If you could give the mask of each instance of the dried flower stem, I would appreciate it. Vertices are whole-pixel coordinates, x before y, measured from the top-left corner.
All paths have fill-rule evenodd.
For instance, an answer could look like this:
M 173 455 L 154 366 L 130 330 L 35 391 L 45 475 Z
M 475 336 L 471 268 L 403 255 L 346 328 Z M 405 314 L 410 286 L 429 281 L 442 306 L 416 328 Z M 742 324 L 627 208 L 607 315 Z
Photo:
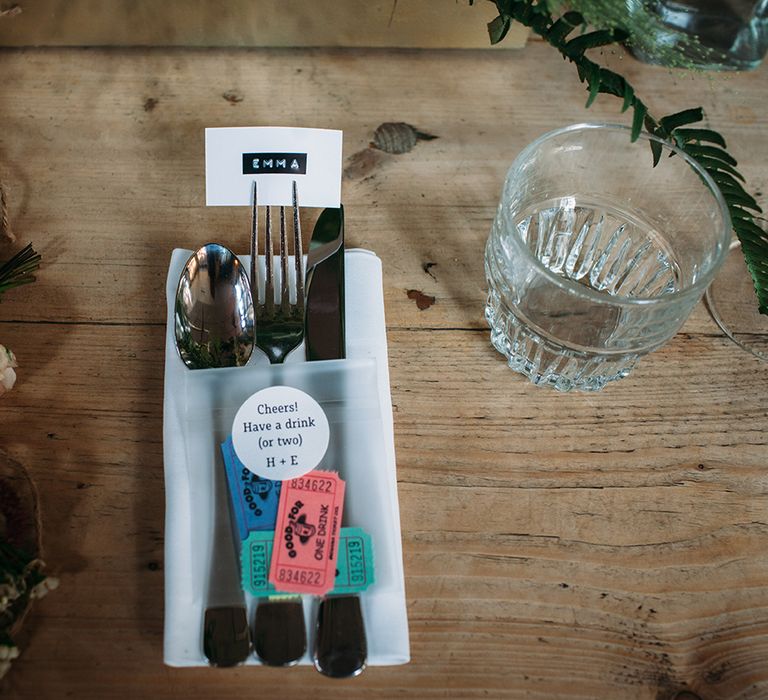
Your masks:
M 17 253 L 8 261 L 0 265 L 0 296 L 4 292 L 12 288 L 35 281 L 34 273 L 38 268 L 42 257 L 34 250 L 30 243 L 26 247 Z
M 0 238 L 5 238 L 11 242 L 15 242 L 15 237 L 12 231 L 8 214 L 7 192 L 4 184 L 0 181 Z

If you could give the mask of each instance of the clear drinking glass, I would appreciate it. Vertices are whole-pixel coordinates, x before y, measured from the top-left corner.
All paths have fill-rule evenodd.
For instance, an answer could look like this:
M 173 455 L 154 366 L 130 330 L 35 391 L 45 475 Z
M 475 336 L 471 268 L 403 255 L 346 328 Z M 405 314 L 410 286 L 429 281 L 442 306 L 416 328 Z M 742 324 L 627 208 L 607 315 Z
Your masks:
M 679 149 L 644 133 L 633 144 L 628 127 L 582 123 L 547 133 L 524 149 L 509 169 L 486 248 L 485 267 L 489 291 L 485 314 L 491 329 L 492 344 L 506 357 L 511 368 L 527 376 L 535 384 L 550 385 L 561 391 L 602 389 L 607 382 L 627 376 L 640 357 L 660 347 L 674 335 L 703 294 L 728 251 L 731 223 L 722 194 L 706 172 Z M 657 166 L 653 167 L 651 141 L 663 149 Z

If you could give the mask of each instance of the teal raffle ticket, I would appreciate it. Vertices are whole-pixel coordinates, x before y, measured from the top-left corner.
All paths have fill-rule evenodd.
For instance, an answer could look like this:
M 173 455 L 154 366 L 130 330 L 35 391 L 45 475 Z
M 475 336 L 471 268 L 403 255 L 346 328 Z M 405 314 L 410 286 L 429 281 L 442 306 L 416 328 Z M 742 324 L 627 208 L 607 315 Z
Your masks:
M 336 575 L 333 590 L 328 594 L 341 595 L 357 593 L 366 589 L 375 582 L 373 547 L 370 535 L 359 528 L 342 528 L 339 540 Z M 241 556 L 242 586 L 245 591 L 257 597 L 263 597 L 280 594 L 268 580 L 274 535 L 274 531 L 252 531 L 242 545 Z

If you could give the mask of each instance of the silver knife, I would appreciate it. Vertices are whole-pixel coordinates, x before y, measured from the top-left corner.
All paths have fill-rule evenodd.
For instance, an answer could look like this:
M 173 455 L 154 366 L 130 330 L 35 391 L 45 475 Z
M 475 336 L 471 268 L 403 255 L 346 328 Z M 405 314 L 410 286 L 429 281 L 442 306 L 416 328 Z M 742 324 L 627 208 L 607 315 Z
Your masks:
M 318 219 L 310 244 L 308 263 L 305 333 L 306 359 L 310 361 L 340 359 L 345 358 L 344 297 L 344 219 L 343 206 L 338 209 L 325 209 Z M 316 669 L 327 676 L 337 678 L 357 676 L 364 669 L 367 659 L 367 643 L 359 596 L 355 595 L 331 596 L 323 597 L 320 603 L 317 620 L 313 658 Z
M 338 359 L 345 358 L 344 301 L 344 229 L 343 208 L 324 209 L 316 223 L 309 246 L 306 280 L 307 291 L 305 317 L 305 353 L 307 361 Z

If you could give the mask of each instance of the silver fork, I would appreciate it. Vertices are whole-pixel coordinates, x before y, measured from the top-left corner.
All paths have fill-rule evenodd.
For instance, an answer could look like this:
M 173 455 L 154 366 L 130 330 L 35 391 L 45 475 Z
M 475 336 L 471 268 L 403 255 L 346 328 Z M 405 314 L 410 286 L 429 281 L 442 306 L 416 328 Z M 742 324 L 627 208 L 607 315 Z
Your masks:
M 272 252 L 272 224 L 271 207 L 266 206 L 265 243 L 265 295 L 263 301 L 258 300 L 256 315 L 256 344 L 268 357 L 271 364 L 280 364 L 290 352 L 303 341 L 305 307 L 303 258 L 297 188 L 295 180 L 292 185 L 292 196 L 296 301 L 291 304 L 288 274 L 288 257 L 285 212 L 285 207 L 281 206 L 279 211 L 280 223 L 280 251 L 279 304 L 274 303 L 275 275 Z M 258 296 L 259 282 L 258 241 L 258 215 L 257 186 L 254 181 L 251 241 L 251 277 L 254 296 Z
M 281 364 L 289 353 L 300 344 L 304 336 L 305 299 L 304 294 L 304 271 L 297 187 L 295 180 L 292 186 L 292 194 L 295 284 L 296 294 L 295 302 L 291 304 L 288 271 L 288 252 L 285 207 L 280 206 L 280 274 L 277 280 L 273 262 L 271 207 L 266 207 L 265 242 L 265 292 L 263 300 L 259 298 L 259 227 L 257 185 L 254 181 L 253 196 L 251 242 L 251 276 L 253 293 L 256 303 L 256 344 L 268 357 L 271 364 Z M 302 600 L 300 596 L 283 596 L 259 599 L 253 624 L 252 639 L 255 653 L 264 664 L 274 666 L 289 666 L 297 663 L 306 651 L 307 642 Z M 279 303 L 275 303 L 274 295 L 276 286 L 279 292 Z

